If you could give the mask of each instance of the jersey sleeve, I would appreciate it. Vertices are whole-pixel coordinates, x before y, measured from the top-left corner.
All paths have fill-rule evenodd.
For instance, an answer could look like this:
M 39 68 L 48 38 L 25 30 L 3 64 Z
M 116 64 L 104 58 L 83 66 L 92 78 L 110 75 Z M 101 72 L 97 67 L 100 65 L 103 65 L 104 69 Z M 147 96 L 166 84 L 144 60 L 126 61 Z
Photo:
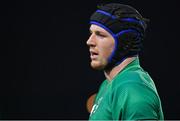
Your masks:
M 112 103 L 110 104 L 112 104 L 111 109 L 112 107 L 112 115 L 113 119 L 117 120 L 121 119 L 122 120 L 155 120 L 159 119 L 158 115 L 159 111 L 159 99 L 155 92 L 153 90 L 146 86 L 142 84 L 134 83 L 128 83 L 121 85 L 114 89 L 111 99 Z

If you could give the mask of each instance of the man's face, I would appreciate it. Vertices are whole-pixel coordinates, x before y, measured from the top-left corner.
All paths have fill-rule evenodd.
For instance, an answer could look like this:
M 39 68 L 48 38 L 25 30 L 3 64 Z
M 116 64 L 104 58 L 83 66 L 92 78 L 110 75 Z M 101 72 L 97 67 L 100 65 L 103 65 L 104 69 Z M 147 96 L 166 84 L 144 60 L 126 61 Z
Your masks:
M 91 67 L 95 69 L 102 70 L 100 69 L 104 69 L 108 62 L 108 58 L 111 54 L 114 48 L 115 44 L 114 40 L 111 34 L 104 29 L 99 26 L 93 24 L 90 26 L 90 30 L 91 34 L 88 40 L 87 39 L 87 44 L 89 47 L 91 62 Z

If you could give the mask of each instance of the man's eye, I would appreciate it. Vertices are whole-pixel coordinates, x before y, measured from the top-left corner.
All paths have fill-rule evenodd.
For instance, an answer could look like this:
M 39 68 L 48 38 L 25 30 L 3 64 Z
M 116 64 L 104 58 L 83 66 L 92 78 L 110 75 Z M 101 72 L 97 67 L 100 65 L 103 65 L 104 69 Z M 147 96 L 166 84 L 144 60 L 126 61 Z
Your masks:
M 97 35 L 101 37 L 106 37 L 106 35 L 98 33 Z

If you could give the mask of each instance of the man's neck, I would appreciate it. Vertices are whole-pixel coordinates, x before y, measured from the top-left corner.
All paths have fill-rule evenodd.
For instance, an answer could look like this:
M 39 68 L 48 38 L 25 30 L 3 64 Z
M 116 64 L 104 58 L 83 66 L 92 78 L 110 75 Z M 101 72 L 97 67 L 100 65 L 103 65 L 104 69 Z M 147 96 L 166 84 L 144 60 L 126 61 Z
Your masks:
M 104 73 L 107 80 L 110 81 L 120 72 L 130 63 L 134 60 L 136 60 L 134 59 L 138 57 L 131 57 L 124 60 L 124 61 L 110 70 L 105 70 Z

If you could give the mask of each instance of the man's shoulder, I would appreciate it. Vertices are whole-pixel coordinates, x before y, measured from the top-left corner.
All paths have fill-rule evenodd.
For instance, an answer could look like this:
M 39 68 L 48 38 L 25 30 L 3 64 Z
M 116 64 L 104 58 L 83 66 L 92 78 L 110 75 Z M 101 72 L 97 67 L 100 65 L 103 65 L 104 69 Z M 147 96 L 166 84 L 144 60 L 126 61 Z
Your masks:
M 143 83 L 141 82 L 145 79 L 143 78 L 147 76 L 144 71 L 142 71 L 139 67 L 138 69 L 134 69 L 134 70 L 131 69 L 125 72 L 121 73 L 120 73 L 115 77 L 113 81 L 114 85 L 120 85 L 128 82 L 129 83 Z
M 141 71 L 127 71 L 126 74 L 121 75 L 117 76 L 117 77 L 112 84 L 112 90 L 122 92 L 129 92 L 130 94 L 134 94 L 134 93 L 138 94 L 142 94 L 143 91 L 145 95 L 146 94 L 154 93 L 156 95 L 157 91 L 156 93 L 156 88 L 153 81 L 149 75 L 145 72 Z

